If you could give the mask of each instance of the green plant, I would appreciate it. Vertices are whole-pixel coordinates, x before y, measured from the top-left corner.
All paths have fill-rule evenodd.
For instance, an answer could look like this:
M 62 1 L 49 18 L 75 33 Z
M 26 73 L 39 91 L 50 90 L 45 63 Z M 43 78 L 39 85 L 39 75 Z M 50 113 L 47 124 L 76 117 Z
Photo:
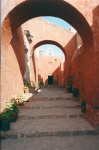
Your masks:
M 33 82 L 33 85 L 32 86 L 36 89 L 40 88 L 39 83 L 37 82 Z
M 12 100 L 7 100 L 6 103 L 6 107 L 2 113 L 0 115 L 0 130 L 5 131 L 11 130 L 10 129 L 10 122 L 15 121 L 17 120 L 18 116 L 19 109 L 18 108 L 16 105 L 16 103 L 15 99 L 10 99 Z
M 4 121 L 6 122 L 11 121 L 11 112 L 9 110 L 5 109 L 0 115 L 0 118 L 1 122 Z
M 17 120 L 19 111 L 18 107 L 15 105 L 14 104 L 10 110 L 12 115 L 11 122 L 15 122 Z
M 25 79 L 24 82 L 24 88 L 29 89 L 30 85 Z
M 14 104 L 10 110 L 12 113 L 18 113 L 19 111 L 18 107 L 15 105 Z
M 79 93 L 79 89 L 78 88 L 74 88 L 72 92 L 73 92 L 73 96 L 76 97 L 77 97 Z
M 6 111 L 10 113 L 11 115 L 11 122 L 15 122 L 17 120 L 18 116 L 19 110 L 16 104 L 16 101 L 13 99 L 9 100 L 7 100 L 6 104 L 7 103 L 6 107 Z
M 44 85 L 44 83 L 45 82 L 41 81 L 40 80 L 39 85 Z
M 19 111 L 18 107 L 16 105 L 16 101 L 13 99 L 9 100 L 7 100 L 6 105 L 6 110 L 11 112 L 12 113 L 18 113 Z
M 6 109 L 4 109 L 4 110 L 0 115 L 0 130 L 2 131 L 6 131 L 10 130 L 10 125 L 12 117 L 12 116 L 11 112 Z
M 6 108 L 9 109 L 13 106 L 11 105 L 14 105 L 15 101 L 13 100 L 7 99 L 6 104 Z

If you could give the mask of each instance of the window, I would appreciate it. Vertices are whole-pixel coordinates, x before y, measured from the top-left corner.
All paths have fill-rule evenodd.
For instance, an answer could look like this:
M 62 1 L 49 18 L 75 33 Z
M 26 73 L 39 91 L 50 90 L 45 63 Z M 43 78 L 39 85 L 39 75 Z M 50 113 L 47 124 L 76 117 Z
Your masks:
M 52 62 L 49 62 L 49 66 L 52 66 Z

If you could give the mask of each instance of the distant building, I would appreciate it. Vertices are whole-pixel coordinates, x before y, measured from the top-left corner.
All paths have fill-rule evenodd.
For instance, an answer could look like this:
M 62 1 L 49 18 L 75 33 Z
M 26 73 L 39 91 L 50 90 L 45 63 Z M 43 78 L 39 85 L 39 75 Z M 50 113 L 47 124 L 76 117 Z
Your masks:
M 54 50 L 52 48 L 48 48 L 46 54 L 46 56 L 54 56 Z
M 42 50 L 38 48 L 35 51 L 35 60 L 36 64 L 35 62 L 36 67 L 35 65 L 36 69 L 36 80 L 40 82 L 41 81 L 43 81 L 45 85 L 53 84 L 55 85 L 64 86 L 64 79 L 65 81 L 64 74 L 65 74 L 64 65 L 63 56 L 56 56 L 53 49 L 52 48 L 48 48 L 46 52 L 46 55 L 44 55 Z

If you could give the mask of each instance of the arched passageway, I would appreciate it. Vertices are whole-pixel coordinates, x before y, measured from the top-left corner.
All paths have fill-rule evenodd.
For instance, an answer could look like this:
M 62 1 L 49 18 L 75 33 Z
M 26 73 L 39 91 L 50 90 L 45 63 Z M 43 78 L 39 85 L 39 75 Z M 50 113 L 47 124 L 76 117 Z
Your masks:
M 92 53 L 93 53 L 93 49 L 92 49 L 94 45 L 93 36 L 91 29 L 87 21 L 79 11 L 70 4 L 65 1 L 61 1 L 59 0 L 58 2 L 55 0 L 53 1 L 49 0 L 40 0 L 36 1 L 34 0 L 30 0 L 32 1 L 27 1 L 23 2 L 17 6 L 12 10 L 8 14 L 3 22 L 2 27 L 2 51 L 3 51 L 2 55 L 2 59 L 6 58 L 6 52 L 8 52 L 8 48 L 12 38 L 16 30 L 25 22 L 30 19 L 40 16 L 53 16 L 61 18 L 66 21 L 74 27 L 78 32 L 83 42 L 84 50 L 86 50 L 84 66 L 86 62 L 87 64 L 87 58 L 86 60 L 87 54 L 87 53 L 90 49 L 91 53 L 91 57 L 88 59 L 88 65 L 90 66 L 91 61 L 90 58 L 93 60 Z M 88 109 L 93 107 L 94 104 L 96 104 L 96 100 L 94 98 L 93 102 L 92 100 L 94 97 L 94 92 L 91 90 L 93 89 L 88 89 L 88 85 L 92 85 L 94 84 L 94 80 L 92 77 L 91 84 L 89 82 L 92 76 L 88 78 L 88 75 L 86 72 L 86 67 L 84 69 L 85 76 L 84 74 L 85 88 L 85 93 L 88 100 Z M 93 120 L 92 115 L 92 113 L 91 112 L 90 122 L 93 121 L 94 126 L 95 125 L 97 124 L 94 124 L 95 120 L 95 117 Z M 89 67 L 88 69 L 87 71 L 90 72 L 93 70 Z M 90 96 L 90 92 L 92 92 L 92 96 Z M 3 69 L 2 70 L 2 74 L 4 74 Z M 84 61 L 83 59 L 83 55 L 82 57 L 82 61 Z M 97 115 L 96 113 L 95 111 L 95 115 Z M 2 67 L 3 68 L 5 66 L 2 66 Z M 2 64 L 4 65 L 6 64 Z M 88 111 L 90 112 L 92 111 Z M 88 82 L 87 80 L 88 79 Z
M 83 16 L 78 10 L 68 3 L 64 1 L 58 1 L 58 2 L 55 0 L 53 2 L 50 0 L 45 0 L 37 1 L 33 0 L 31 1 L 27 1 L 23 2 L 14 8 L 8 15 L 5 19 L 4 21 L 5 27 L 9 28 L 11 30 L 11 34 L 12 34 L 25 22 L 30 19 L 35 18 L 33 17 L 44 16 L 53 16 L 58 17 L 66 21 L 74 27 L 78 32 L 82 39 L 84 46 L 85 47 L 90 49 L 93 45 L 93 37 L 91 29 L 85 18 Z M 16 19 L 16 23 L 15 21 Z
M 65 56 L 65 60 L 67 56 L 66 57 L 66 53 L 64 49 L 57 41 L 45 40 L 46 41 L 41 41 L 38 43 L 34 45 L 34 49 L 35 49 L 40 46 L 44 44 L 52 44 L 58 46 L 63 52 Z
M 33 61 L 33 67 L 34 69 L 31 73 L 32 80 L 33 79 L 32 75 L 34 71 L 36 81 L 43 81 L 45 85 L 48 85 L 48 77 L 52 77 L 53 79 L 51 80 L 53 80 L 52 84 L 55 85 L 61 86 L 65 86 L 66 82 L 65 74 L 66 74 L 65 70 L 66 58 L 66 53 L 63 47 L 58 43 L 54 41 L 49 40 L 45 40 L 40 42 L 35 45 L 34 46 L 33 50 L 35 50 L 32 56 L 33 60 L 32 63 Z M 63 55 L 61 56 L 57 56 L 58 50 L 59 48 L 62 54 L 63 52 Z M 41 49 L 40 45 L 41 47 L 43 44 L 43 48 Z M 46 49 L 45 48 L 43 51 L 44 46 L 46 46 Z M 51 54 L 49 54 L 49 51 L 51 51 Z M 54 45 L 54 49 L 52 48 Z M 56 44 L 56 48 L 55 46 Z M 44 51 L 46 50 L 46 52 Z M 64 58 L 63 56 L 64 54 Z M 51 46 L 48 46 L 49 45 Z

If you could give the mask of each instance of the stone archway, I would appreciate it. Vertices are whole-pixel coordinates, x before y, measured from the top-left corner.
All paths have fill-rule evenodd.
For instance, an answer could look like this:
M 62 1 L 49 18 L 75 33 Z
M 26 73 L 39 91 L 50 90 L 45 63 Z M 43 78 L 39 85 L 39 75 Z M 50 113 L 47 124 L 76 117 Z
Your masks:
M 25 22 L 30 19 L 35 18 L 33 17 L 44 16 L 53 16 L 58 17 L 66 21 L 74 27 L 78 32 L 82 39 L 84 46 L 85 47 L 89 49 L 93 46 L 93 37 L 91 29 L 88 23 L 82 14 L 75 8 L 70 4 L 65 1 L 58 1 L 58 2 L 55 0 L 54 1 L 48 0 L 40 0 L 36 1 L 34 0 L 30 0 L 32 1 L 27 1 L 23 2 L 15 7 L 14 9 L 10 11 L 10 12 L 5 19 L 3 25 L 4 23 L 5 28 L 9 28 L 10 33 L 8 34 L 11 35 L 10 39 L 15 31 Z M 80 27 L 79 25 L 80 23 Z
M 91 29 L 87 21 L 83 15 L 74 7 L 70 4 L 65 1 L 63 1 L 59 0 L 57 3 L 57 0 L 51 1 L 53 0 L 27 0 L 29 1 L 25 1 L 18 5 L 12 10 L 9 12 L 2 25 L 2 60 L 5 61 L 5 57 L 7 60 L 6 53 L 6 52 L 10 43 L 14 33 L 22 24 L 28 20 L 42 15 L 43 16 L 53 16 L 61 18 L 69 23 L 77 30 L 81 37 L 83 42 L 84 47 L 88 53 L 88 50 L 92 50 L 91 51 L 93 54 L 93 49 L 90 49 L 94 46 L 93 35 Z M 88 83 L 91 78 L 91 77 L 88 78 L 89 73 L 90 70 L 91 73 L 92 69 L 89 70 L 90 67 L 88 68 L 87 66 L 88 71 L 88 75 L 86 72 L 86 67 L 85 70 L 85 74 L 87 74 L 83 77 L 86 78 L 86 88 L 89 91 L 86 91 L 88 100 L 88 106 L 89 108 L 91 104 L 91 109 L 94 105 L 94 102 L 95 102 L 97 98 L 93 100 L 93 102 L 89 102 L 94 98 L 94 89 L 93 92 L 91 88 L 91 90 L 87 88 L 88 87 L 87 84 Z M 93 109 L 93 113 L 92 111 L 89 111 L 89 115 L 90 113 L 91 112 L 91 120 L 90 123 L 92 120 L 94 125 L 98 124 L 93 122 L 97 121 L 92 116 L 93 114 L 97 115 L 97 114 Z M 94 78 L 92 78 L 91 82 L 94 87 Z M 90 101 L 90 92 L 92 91 L 92 97 Z M 85 57 L 89 56 L 87 52 Z M 4 68 L 5 64 L 3 64 L 2 67 L 3 68 Z M 87 60 L 86 58 L 85 61 L 87 64 Z M 3 74 L 4 74 L 4 70 L 2 69 Z M 90 63 L 88 63 L 89 67 L 90 65 Z M 99 118 L 97 122 L 99 123 Z M 9 81 L 8 84 L 9 85 L 10 85 Z M 89 59 L 88 61 L 91 62 Z M 87 78 L 88 80 L 88 82 L 87 83 Z M 94 69 L 94 66 L 93 67 Z
M 47 44 L 48 42 L 56 45 L 60 47 L 64 53 L 64 54 L 67 53 L 66 56 L 66 57 L 70 57 L 69 56 L 66 50 L 65 51 L 65 47 L 68 43 L 75 35 L 76 33 L 71 30 L 73 29 L 70 29 L 68 30 L 56 25 L 51 23 L 44 20 L 40 17 L 36 17 L 38 18 L 34 18 L 30 20 L 27 22 L 26 22 L 22 25 L 22 29 L 25 30 L 25 29 L 29 29 L 29 31 L 31 34 L 32 36 L 33 34 L 33 41 L 30 46 L 32 50 L 34 46 L 34 48 L 35 50 L 35 45 L 36 47 L 37 43 L 39 44 L 43 41 L 45 41 Z
M 50 40 L 43 40 L 45 41 L 40 41 L 40 42 L 34 45 L 34 50 L 38 47 L 44 44 L 51 44 L 55 45 L 61 49 L 65 56 L 65 60 L 67 56 L 65 49 L 64 51 L 64 48 L 61 46 L 62 45 L 58 43 L 58 42 Z
M 61 63 L 59 59 L 61 58 L 62 60 L 61 56 L 60 58 L 55 55 L 52 60 L 54 62 L 51 64 L 54 64 L 53 67 L 53 74 L 55 78 L 54 79 L 53 85 L 54 84 L 56 84 L 61 86 L 65 86 L 66 82 L 66 76 L 65 78 L 66 70 L 65 71 L 66 63 L 66 52 L 64 48 L 63 48 L 61 44 L 55 41 L 49 40 L 43 40 L 45 41 L 41 41 L 34 45 L 33 50 L 32 58 L 33 60 L 31 62 L 31 79 L 33 79 L 34 75 L 33 77 L 33 73 L 35 76 L 35 80 L 38 80 L 38 75 L 40 78 L 40 69 L 39 69 L 38 68 L 39 64 L 38 66 L 39 62 L 41 64 L 43 63 L 42 70 L 41 68 L 41 74 L 43 74 L 43 80 L 45 80 L 45 73 L 42 73 L 43 72 L 46 70 L 42 71 L 44 67 L 45 68 L 48 68 L 48 65 L 44 66 L 46 64 L 48 64 L 49 58 L 48 56 L 48 60 L 46 56 L 45 58 L 43 54 L 40 54 L 39 54 L 40 59 L 39 57 L 39 60 L 35 54 L 35 52 L 36 48 L 37 48 L 42 45 L 46 44 L 50 44 L 55 45 L 61 49 L 63 53 L 65 58 L 64 57 L 65 61 L 63 63 L 61 60 Z M 55 65 L 54 58 L 55 59 L 57 59 L 57 63 L 56 64 L 58 65 Z M 58 63 L 60 62 L 61 64 L 59 65 Z M 46 79 L 46 83 L 47 85 L 47 81 Z M 43 56 L 41 57 L 40 55 L 41 55 Z M 39 72 L 38 74 L 38 69 L 39 71 Z M 48 73 L 47 70 L 46 73 Z M 46 77 L 47 79 L 47 74 Z M 36 57 L 36 61 L 35 59 Z M 44 61 L 44 63 L 42 62 Z M 58 73 L 59 72 L 61 73 Z

